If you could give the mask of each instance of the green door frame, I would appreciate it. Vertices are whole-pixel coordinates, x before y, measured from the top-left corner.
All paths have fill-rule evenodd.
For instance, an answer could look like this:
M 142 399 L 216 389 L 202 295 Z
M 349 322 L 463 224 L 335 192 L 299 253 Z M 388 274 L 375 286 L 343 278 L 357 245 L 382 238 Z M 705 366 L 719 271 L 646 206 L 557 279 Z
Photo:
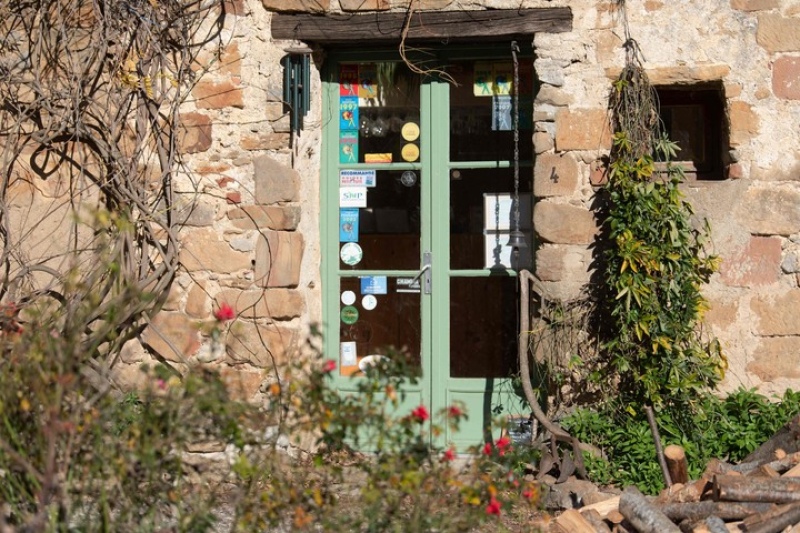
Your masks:
M 418 385 L 406 388 L 407 408 L 422 403 L 434 409 L 446 406 L 457 400 L 478 395 L 482 397 L 477 413 L 473 402 L 468 402 L 469 418 L 461 435 L 444 435 L 443 440 L 463 449 L 489 438 L 486 426 L 491 420 L 496 402 L 504 403 L 505 414 L 529 413 L 516 393 L 511 379 L 474 378 L 451 378 L 449 365 L 450 343 L 449 329 L 451 277 L 486 277 L 499 274 L 486 269 L 454 270 L 449 269 L 450 231 L 449 209 L 433 206 L 450 205 L 450 180 L 446 179 L 454 169 L 509 168 L 511 162 L 495 161 L 449 162 L 450 147 L 449 124 L 449 83 L 433 74 L 421 83 L 420 106 L 420 159 L 414 163 L 385 163 L 376 168 L 391 170 L 415 170 L 423 176 L 420 201 L 422 223 L 420 251 L 434 251 L 431 269 L 432 294 L 421 293 L 421 360 L 423 376 Z M 365 164 L 341 164 L 338 159 L 338 106 L 339 90 L 337 70 L 339 62 L 363 62 L 398 59 L 396 50 L 380 51 L 330 51 L 323 74 L 323 116 L 321 245 L 322 265 L 324 333 L 324 352 L 338 357 L 340 321 L 339 277 L 355 275 L 339 268 L 339 246 L 338 171 L 342 169 L 365 168 Z M 439 50 L 448 60 L 463 59 L 494 59 L 511 57 L 505 46 L 474 47 L 453 50 L 443 47 Z M 358 270 L 356 276 L 380 275 L 412 277 L 418 275 L 419 270 Z M 352 378 L 335 374 L 334 385 L 344 393 L 355 391 Z M 529 45 L 521 57 L 532 57 Z M 507 270 L 504 275 L 516 278 L 516 271 Z

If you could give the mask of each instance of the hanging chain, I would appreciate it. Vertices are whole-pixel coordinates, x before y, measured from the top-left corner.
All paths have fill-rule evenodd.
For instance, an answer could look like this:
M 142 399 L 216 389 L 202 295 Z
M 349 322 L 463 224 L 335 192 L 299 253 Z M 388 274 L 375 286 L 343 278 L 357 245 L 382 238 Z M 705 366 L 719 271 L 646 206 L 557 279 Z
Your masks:
M 514 142 L 514 177 L 513 175 L 514 183 L 514 230 L 519 232 L 520 228 L 519 187 L 519 67 L 517 54 L 520 50 L 517 41 L 511 41 L 511 48 L 513 63 L 513 85 L 512 89 L 513 93 L 512 107 Z

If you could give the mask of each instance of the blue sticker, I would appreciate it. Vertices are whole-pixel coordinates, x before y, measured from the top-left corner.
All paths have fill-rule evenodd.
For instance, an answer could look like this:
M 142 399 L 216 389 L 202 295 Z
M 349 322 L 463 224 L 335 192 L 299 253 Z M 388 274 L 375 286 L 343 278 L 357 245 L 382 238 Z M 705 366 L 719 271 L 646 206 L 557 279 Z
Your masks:
M 368 294 L 381 295 L 387 294 L 387 276 L 364 276 L 360 278 L 361 282 L 361 293 L 364 295 Z
M 359 208 L 342 208 L 340 211 L 340 229 L 339 238 L 340 242 L 358 242 L 359 238 Z

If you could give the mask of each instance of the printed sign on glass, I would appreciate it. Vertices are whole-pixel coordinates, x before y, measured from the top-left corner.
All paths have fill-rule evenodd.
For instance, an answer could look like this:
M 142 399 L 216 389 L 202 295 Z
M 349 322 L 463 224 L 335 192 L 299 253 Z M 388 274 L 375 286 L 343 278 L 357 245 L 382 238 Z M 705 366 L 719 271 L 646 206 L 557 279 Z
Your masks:
M 383 295 L 387 294 L 387 276 L 364 276 L 360 278 L 361 288 L 361 294 L 364 295 L 368 294 L 379 295 Z
M 377 81 L 377 72 L 375 64 L 361 65 L 358 72 L 359 82 L 358 96 L 362 99 L 372 99 L 377 97 L 378 86 Z
M 340 187 L 376 187 L 376 170 L 369 170 L 348 169 L 339 171 Z
M 359 238 L 359 209 L 355 208 L 345 208 L 340 210 L 340 225 L 339 242 L 358 242 Z
M 491 64 L 484 62 L 476 62 L 473 69 L 474 77 L 473 92 L 474 96 L 484 96 L 488 97 L 494 95 L 493 80 L 493 74 Z
M 505 95 L 497 95 L 493 97 L 492 106 L 492 131 L 509 131 L 513 129 L 512 112 L 512 101 L 511 96 Z
M 340 366 L 353 366 L 357 364 L 357 347 L 356 342 L 352 341 L 340 342 Z
M 347 187 L 345 188 L 340 188 L 339 193 L 340 200 L 339 203 L 340 207 L 362 208 L 367 206 L 367 187 Z
M 359 73 L 358 65 L 352 64 L 345 64 L 340 67 L 339 83 L 341 96 L 358 96 Z

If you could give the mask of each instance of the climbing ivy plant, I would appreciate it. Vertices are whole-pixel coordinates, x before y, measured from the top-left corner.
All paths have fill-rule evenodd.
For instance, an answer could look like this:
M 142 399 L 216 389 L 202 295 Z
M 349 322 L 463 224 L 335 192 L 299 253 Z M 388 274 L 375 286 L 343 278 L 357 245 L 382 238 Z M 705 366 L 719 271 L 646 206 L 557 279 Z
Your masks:
M 640 406 L 684 405 L 717 384 L 724 374 L 726 360 L 717 340 L 704 338 L 700 327 L 703 313 L 708 306 L 700 290 L 718 266 L 719 259 L 706 252 L 709 230 L 707 220 L 695 226 L 692 207 L 686 200 L 679 187 L 684 178 L 682 167 L 671 164 L 680 148 L 665 135 L 659 118 L 657 97 L 638 58 L 634 42 L 630 40 L 626 64 L 612 88 L 610 100 L 614 130 L 607 191 L 610 202 L 605 223 L 610 246 L 605 253 L 606 277 L 611 333 L 603 345 L 610 371 L 616 375 L 620 399 L 630 412 Z

